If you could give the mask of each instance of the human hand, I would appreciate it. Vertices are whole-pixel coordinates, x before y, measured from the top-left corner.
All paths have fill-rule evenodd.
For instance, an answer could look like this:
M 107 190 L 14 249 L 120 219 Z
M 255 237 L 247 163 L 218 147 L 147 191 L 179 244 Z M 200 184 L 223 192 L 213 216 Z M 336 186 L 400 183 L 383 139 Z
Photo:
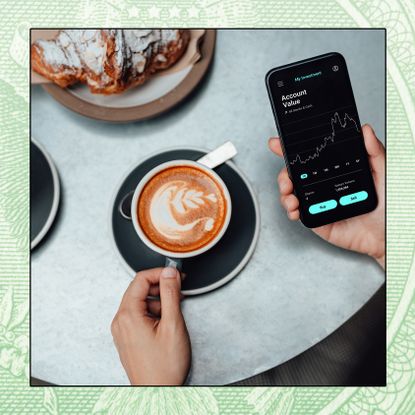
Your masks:
M 138 272 L 124 294 L 118 311 L 111 324 L 111 332 L 120 357 L 121 362 L 132 385 L 182 385 L 185 381 L 190 368 L 191 356 L 190 340 L 180 306 L 181 296 L 181 279 L 178 271 L 170 267 L 165 268 L 156 268 Z M 160 296 L 161 301 L 148 299 L 147 296 Z
M 366 214 L 311 229 L 322 238 L 331 243 L 342 248 L 370 255 L 385 269 L 385 150 L 382 143 L 377 138 L 371 126 L 365 124 L 362 128 L 365 145 L 368 155 L 372 173 L 378 198 L 378 204 L 375 210 Z M 287 169 L 283 168 L 278 176 L 278 182 L 281 196 L 280 199 L 282 206 L 287 210 L 288 218 L 295 221 L 300 219 L 299 202 L 297 198 L 293 193 L 293 184 L 288 175 Z M 269 149 L 282 158 L 283 154 L 280 139 L 278 137 L 269 139 Z

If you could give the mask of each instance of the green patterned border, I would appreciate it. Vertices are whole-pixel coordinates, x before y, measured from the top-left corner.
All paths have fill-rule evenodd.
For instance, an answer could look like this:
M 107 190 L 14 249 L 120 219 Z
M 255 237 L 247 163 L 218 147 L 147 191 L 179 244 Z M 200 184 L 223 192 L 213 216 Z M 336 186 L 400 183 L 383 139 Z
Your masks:
M 118 414 L 253 414 L 415 414 L 415 274 L 413 256 L 415 236 L 415 69 L 415 4 L 413 0 L 350 0 L 327 1 L 323 0 L 259 1 L 242 0 L 222 1 L 215 0 L 147 1 L 117 0 L 76 0 L 71 2 L 23 1 L 10 2 L 1 0 L 0 81 L 0 402 L 0 413 L 63 414 L 99 413 Z M 197 27 L 387 27 L 388 94 L 388 178 L 387 259 L 388 384 L 386 388 L 102 388 L 30 388 L 28 384 L 28 342 L 29 258 L 28 221 L 29 217 L 28 64 L 28 27 L 90 26 L 184 26 Z

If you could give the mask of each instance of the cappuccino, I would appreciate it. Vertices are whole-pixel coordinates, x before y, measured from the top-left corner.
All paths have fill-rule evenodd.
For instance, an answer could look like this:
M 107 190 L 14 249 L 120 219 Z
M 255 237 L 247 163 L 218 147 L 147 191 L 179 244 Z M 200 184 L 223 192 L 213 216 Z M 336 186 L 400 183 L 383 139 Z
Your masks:
M 164 169 L 153 176 L 145 185 L 139 197 L 136 209 L 136 213 L 140 227 L 148 239 L 154 244 L 161 248 L 172 252 L 183 253 L 197 250 L 207 245 L 221 232 L 226 220 L 228 206 L 223 187 L 212 175 L 198 167 L 190 165 L 177 165 Z

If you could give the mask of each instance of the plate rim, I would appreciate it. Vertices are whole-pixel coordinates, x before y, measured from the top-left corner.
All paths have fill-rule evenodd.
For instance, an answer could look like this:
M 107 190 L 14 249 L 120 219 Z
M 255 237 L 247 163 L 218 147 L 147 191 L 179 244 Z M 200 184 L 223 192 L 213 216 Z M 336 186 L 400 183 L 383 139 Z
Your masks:
M 64 89 L 52 83 L 45 84 L 41 85 L 44 90 L 62 105 L 78 114 L 97 120 L 118 123 L 123 123 L 150 119 L 158 116 L 168 111 L 185 99 L 196 87 L 202 80 L 206 74 L 213 60 L 216 41 L 216 29 L 207 29 L 201 44 L 202 59 L 195 63 L 192 68 L 183 80 L 170 91 L 157 99 L 141 105 L 126 107 L 105 107 L 83 100 Z M 140 110 L 142 114 L 137 115 Z
M 52 174 L 54 194 L 53 197 L 52 206 L 47 219 L 40 231 L 36 236 L 30 243 L 30 250 L 33 250 L 42 240 L 48 232 L 52 225 L 56 216 L 58 209 L 60 201 L 60 181 L 58 172 L 56 167 L 50 155 L 42 144 L 31 135 L 30 142 L 37 146 L 38 148 L 44 156 L 51 170 Z M 31 220 L 30 216 L 29 214 L 30 222 Z
M 247 251 L 239 263 L 231 272 L 221 279 L 212 284 L 206 286 L 202 288 L 187 290 L 181 290 L 183 295 L 192 296 L 207 293 L 216 289 L 224 285 L 237 276 L 248 263 L 254 252 L 258 241 L 261 221 L 259 205 L 255 191 L 252 185 L 245 174 L 240 170 L 231 159 L 224 163 L 229 166 L 241 177 L 248 189 L 252 198 L 254 206 L 256 221 L 253 237 L 249 247 Z M 167 147 L 162 150 L 154 151 L 135 162 L 130 166 L 117 185 L 110 200 L 108 220 L 111 242 L 117 256 L 132 279 L 136 273 L 129 265 L 119 251 L 115 241 L 115 235 L 112 220 L 113 209 L 118 192 L 124 182 L 134 169 L 147 160 L 155 156 L 168 152 L 180 150 L 189 150 L 205 152 L 212 151 L 202 147 L 188 146 L 173 146 Z

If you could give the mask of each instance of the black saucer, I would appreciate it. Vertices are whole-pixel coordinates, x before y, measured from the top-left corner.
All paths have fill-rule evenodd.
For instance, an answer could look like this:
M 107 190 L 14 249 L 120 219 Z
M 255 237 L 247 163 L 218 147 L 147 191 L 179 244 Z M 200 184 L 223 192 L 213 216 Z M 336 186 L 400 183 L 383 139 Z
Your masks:
M 248 261 L 254 250 L 259 231 L 259 209 L 251 187 L 242 174 L 232 162 L 228 162 L 215 169 L 227 186 L 232 200 L 232 216 L 227 230 L 223 237 L 215 246 L 205 253 L 193 258 L 183 259 L 183 272 L 187 274 L 181 288 L 183 293 L 189 295 L 199 294 L 210 291 L 226 283 L 239 273 Z M 164 266 L 165 258 L 151 250 L 141 242 L 134 229 L 131 221 L 122 217 L 119 211 L 119 205 L 124 196 L 133 190 L 144 175 L 151 169 L 164 162 L 177 159 L 197 160 L 207 152 L 196 149 L 174 149 L 151 156 L 143 161 L 128 174 L 118 190 L 112 205 L 111 218 L 111 225 L 116 247 L 122 258 L 132 274 L 140 270 L 155 267 Z
M 39 143 L 32 139 L 30 145 L 30 230 L 31 250 L 39 244 L 51 227 L 55 218 L 58 208 L 60 196 L 60 185 L 57 171 L 52 160 L 48 154 Z

